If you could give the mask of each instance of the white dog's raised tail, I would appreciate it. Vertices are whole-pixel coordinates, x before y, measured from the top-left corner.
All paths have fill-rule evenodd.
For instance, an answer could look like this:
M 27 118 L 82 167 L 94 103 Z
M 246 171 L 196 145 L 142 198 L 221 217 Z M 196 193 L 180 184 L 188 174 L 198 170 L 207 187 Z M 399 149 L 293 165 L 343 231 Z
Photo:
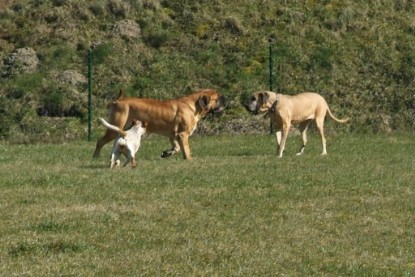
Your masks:
M 126 132 L 123 130 L 109 123 L 105 120 L 103 118 L 99 118 L 100 122 L 107 128 L 112 130 L 118 133 L 122 136 L 124 137 L 126 136 Z

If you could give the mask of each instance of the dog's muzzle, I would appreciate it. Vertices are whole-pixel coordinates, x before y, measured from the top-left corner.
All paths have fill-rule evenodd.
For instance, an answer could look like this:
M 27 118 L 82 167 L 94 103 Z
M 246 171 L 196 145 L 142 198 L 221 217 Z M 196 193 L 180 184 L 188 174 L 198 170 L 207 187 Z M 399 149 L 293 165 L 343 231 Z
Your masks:
M 225 109 L 226 107 L 225 101 L 225 97 L 223 95 L 219 97 L 216 105 L 211 111 L 212 112 L 217 115 L 221 114 Z
M 247 111 L 255 115 L 259 114 L 258 113 L 259 108 L 257 104 L 256 106 L 256 103 L 252 102 L 247 102 L 249 103 L 245 103 L 244 106 Z

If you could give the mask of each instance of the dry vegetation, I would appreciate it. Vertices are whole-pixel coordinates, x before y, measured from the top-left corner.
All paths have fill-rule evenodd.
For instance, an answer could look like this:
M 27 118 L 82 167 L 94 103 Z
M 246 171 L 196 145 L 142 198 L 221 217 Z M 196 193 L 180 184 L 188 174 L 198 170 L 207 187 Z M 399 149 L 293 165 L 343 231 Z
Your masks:
M 242 117 L 249 121 L 239 102 L 252 90 L 268 89 L 268 39 L 272 38 L 274 69 L 274 89 L 291 94 L 306 90 L 319 92 L 325 96 L 337 114 L 349 116 L 354 119 L 349 131 L 378 131 L 385 132 L 413 129 L 414 119 L 414 81 L 415 77 L 414 20 L 415 3 L 405 0 L 383 1 L 262 1 L 241 0 L 236 3 L 217 0 L 213 1 L 152 0 L 132 1 L 110 0 L 93 2 L 69 0 L 16 0 L 6 2 L 7 8 L 0 11 L 0 59 L 10 63 L 10 55 L 18 48 L 29 47 L 35 50 L 39 61 L 36 71 L 24 72 L 24 65 L 0 65 L 2 76 L 0 80 L 0 136 L 7 140 L 13 136 L 15 142 L 34 142 L 40 135 L 48 141 L 85 137 L 86 103 L 86 84 L 66 82 L 59 77 L 65 70 L 73 70 L 86 77 L 86 58 L 88 48 L 94 47 L 93 91 L 95 116 L 105 115 L 105 103 L 122 88 L 132 95 L 162 98 L 179 96 L 200 87 L 214 87 L 229 97 L 229 106 L 223 124 Z M 51 120 L 45 116 L 66 116 L 66 120 Z M 43 126 L 34 131 L 33 124 Z

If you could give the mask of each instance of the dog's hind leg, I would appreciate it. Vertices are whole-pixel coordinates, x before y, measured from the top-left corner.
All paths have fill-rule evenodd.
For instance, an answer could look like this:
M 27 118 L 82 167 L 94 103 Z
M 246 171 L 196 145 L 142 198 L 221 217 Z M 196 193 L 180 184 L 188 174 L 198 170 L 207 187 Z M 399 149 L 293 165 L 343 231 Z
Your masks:
M 322 151 L 321 155 L 327 155 L 326 146 L 326 140 L 324 134 L 324 117 L 318 117 L 320 118 L 316 118 L 316 125 L 320 135 L 322 144 Z
M 134 152 L 130 149 L 127 150 L 128 152 L 126 156 L 127 158 L 124 164 L 123 163 L 123 167 L 127 166 L 128 163 L 131 163 L 131 167 L 134 168 L 136 167 L 136 162 Z
M 127 157 L 124 163 L 123 162 L 123 167 L 126 167 L 130 162 L 133 169 L 136 165 L 136 162 L 134 157 L 130 156 L 127 156 Z
M 129 156 L 127 156 L 125 161 L 124 162 L 122 166 L 125 167 L 128 165 L 131 160 L 131 157 Z
M 137 164 L 134 156 L 133 155 L 130 159 L 131 167 L 134 168 L 135 168 Z
M 312 120 L 307 120 L 305 121 L 300 123 L 299 128 L 301 133 L 302 141 L 302 145 L 299 151 L 296 155 L 302 155 L 304 152 L 305 147 L 307 143 L 307 130 L 309 125 L 311 121 Z
M 110 164 L 110 169 L 114 168 L 116 161 L 115 155 L 113 154 L 111 155 Z
M 119 153 L 114 152 L 114 153 L 111 154 L 110 167 L 111 169 L 117 166 L 118 163 L 119 165 Z
M 112 140 L 116 138 L 118 134 L 114 131 L 110 130 L 107 129 L 107 130 L 104 136 L 102 137 L 97 141 L 95 150 L 93 156 L 93 158 L 97 158 L 100 156 L 100 152 L 103 146 Z

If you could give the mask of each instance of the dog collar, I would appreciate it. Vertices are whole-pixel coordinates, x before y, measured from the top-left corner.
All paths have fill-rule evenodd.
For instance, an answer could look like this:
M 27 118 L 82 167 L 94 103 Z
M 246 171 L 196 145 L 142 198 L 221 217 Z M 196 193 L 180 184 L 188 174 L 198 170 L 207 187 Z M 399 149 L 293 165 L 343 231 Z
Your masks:
M 276 106 L 279 100 L 279 96 L 277 95 L 276 99 L 271 106 L 270 111 L 271 112 L 275 112 L 276 108 Z
M 276 107 L 276 102 L 274 102 L 269 111 L 273 113 L 274 111 L 275 113 Z

